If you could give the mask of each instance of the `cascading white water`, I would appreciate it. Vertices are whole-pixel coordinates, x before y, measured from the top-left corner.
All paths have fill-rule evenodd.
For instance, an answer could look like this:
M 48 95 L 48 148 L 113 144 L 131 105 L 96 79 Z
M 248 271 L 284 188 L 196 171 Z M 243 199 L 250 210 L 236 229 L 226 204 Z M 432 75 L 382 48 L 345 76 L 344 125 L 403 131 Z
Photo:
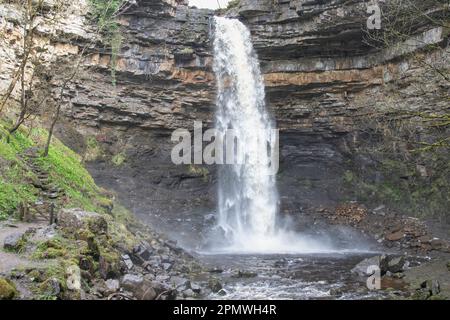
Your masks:
M 214 59 L 214 70 L 217 78 L 218 88 L 216 127 L 218 134 L 224 136 L 228 130 L 232 129 L 236 137 L 237 144 L 235 149 L 236 163 L 222 166 L 219 171 L 219 224 L 225 232 L 232 245 L 253 244 L 258 243 L 274 236 L 278 201 L 275 177 L 270 167 L 270 151 L 274 150 L 276 141 L 273 132 L 273 124 L 265 108 L 265 90 L 257 58 L 252 46 L 248 29 L 239 20 L 215 17 Z
M 289 230 L 291 228 L 277 227 L 277 216 L 279 200 L 276 184 L 276 172 L 278 168 L 278 137 L 274 122 L 269 115 L 265 103 L 265 90 L 257 56 L 252 46 L 250 32 L 239 20 L 220 17 L 214 17 L 214 71 L 216 75 L 218 88 L 215 138 L 225 143 L 225 148 L 220 148 L 226 155 L 225 164 L 219 166 L 219 183 L 218 226 L 225 234 L 226 244 L 215 248 L 213 252 L 234 253 L 311 253 L 335 251 L 323 237 L 319 241 L 304 234 L 302 235 Z M 228 161 L 230 140 L 237 144 L 232 144 L 232 154 L 236 159 L 232 164 Z

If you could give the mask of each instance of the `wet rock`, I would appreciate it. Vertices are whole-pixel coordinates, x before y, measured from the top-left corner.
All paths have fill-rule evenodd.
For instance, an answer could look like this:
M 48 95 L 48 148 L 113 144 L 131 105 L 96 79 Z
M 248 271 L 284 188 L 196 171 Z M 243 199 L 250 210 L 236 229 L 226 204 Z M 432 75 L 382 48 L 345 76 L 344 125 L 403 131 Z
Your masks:
M 122 260 L 124 263 L 127 269 L 130 270 L 132 269 L 134 265 L 129 255 L 125 254 L 121 256 Z
M 441 250 L 443 248 L 447 247 L 447 244 L 445 240 L 435 238 L 430 241 L 431 248 L 434 250 Z
M 54 297 L 58 296 L 61 292 L 61 285 L 58 279 L 54 278 L 50 278 L 43 282 L 39 287 L 42 294 L 49 296 L 54 296 Z
M 387 267 L 387 271 L 388 271 L 395 274 L 396 273 L 402 272 L 404 269 L 405 262 L 405 258 L 402 256 L 398 257 L 392 257 L 388 258 Z
M 170 282 L 175 288 L 186 287 L 190 287 L 190 282 L 188 279 L 181 277 L 177 276 L 173 276 L 170 278 Z
M 208 270 L 209 273 L 216 273 L 220 274 L 218 273 L 223 273 L 223 269 L 218 268 L 214 267 L 214 268 Z
M 81 278 L 89 282 L 90 281 L 93 279 L 93 274 L 92 276 L 91 272 L 84 270 L 79 271 L 81 272 Z
M 195 292 L 191 289 L 187 289 L 182 292 L 185 299 L 186 298 L 192 298 L 196 296 Z
M 421 289 L 419 290 L 425 291 L 430 296 L 438 295 L 440 292 L 440 285 L 438 281 L 436 280 L 426 280 L 420 285 Z
M 236 276 L 236 277 L 241 278 L 253 278 L 258 276 L 258 274 L 254 272 L 242 270 L 238 270 L 238 272 Z
M 5 250 L 10 251 L 18 251 L 23 245 L 25 241 L 24 234 L 22 233 L 16 233 L 9 235 L 4 239 L 4 243 L 3 246 Z
M 391 241 L 397 241 L 401 239 L 405 236 L 404 232 L 401 230 L 394 232 L 389 234 L 385 236 L 386 240 Z
M 131 274 L 125 274 L 122 279 L 121 283 L 122 287 L 126 290 L 132 291 L 136 288 L 141 286 L 143 284 L 144 280 L 143 276 L 139 275 Z
M 382 274 L 386 273 L 387 269 L 387 259 L 385 255 L 380 255 L 382 256 L 376 256 L 369 258 L 365 259 L 359 263 L 352 269 L 351 268 L 351 273 L 357 274 L 357 275 L 362 277 L 366 277 L 372 274 L 372 272 L 368 272 L 369 268 L 376 266 L 380 268 L 381 274 Z
M 225 289 L 221 289 L 216 293 L 221 296 L 226 296 L 227 295 L 227 291 Z
M 173 251 L 178 254 L 181 254 L 183 251 L 183 249 L 177 245 L 178 244 L 174 241 L 173 241 L 170 240 L 165 242 L 165 245 Z
M 140 300 L 154 300 L 157 296 L 155 289 L 152 286 L 152 282 L 148 281 L 149 280 L 144 279 L 142 275 L 127 274 L 122 278 L 121 285 L 125 290 L 132 292 L 135 297 Z
M 115 259 L 110 257 L 100 256 L 99 259 L 99 266 L 98 264 L 100 276 L 104 279 L 113 278 L 119 277 L 120 273 L 121 273 L 120 260 L 116 261 Z
M 147 261 L 149 260 L 151 256 L 153 251 L 149 244 L 142 243 L 133 248 L 133 252 L 135 256 L 139 257 L 142 261 Z
M 218 293 L 221 289 L 222 291 L 223 287 L 221 283 L 218 279 L 212 278 L 208 280 L 208 288 L 214 293 Z
M 339 297 L 343 295 L 342 289 L 340 288 L 332 288 L 331 287 L 329 295 L 330 294 L 332 296 Z
M 109 279 L 105 281 L 106 291 L 107 294 L 115 293 L 115 292 L 119 291 L 120 287 L 120 284 L 118 280 L 114 279 Z
M 199 285 L 195 283 L 191 283 L 190 287 L 192 290 L 194 292 L 198 294 L 202 293 L 201 292 L 201 288 L 200 285 Z

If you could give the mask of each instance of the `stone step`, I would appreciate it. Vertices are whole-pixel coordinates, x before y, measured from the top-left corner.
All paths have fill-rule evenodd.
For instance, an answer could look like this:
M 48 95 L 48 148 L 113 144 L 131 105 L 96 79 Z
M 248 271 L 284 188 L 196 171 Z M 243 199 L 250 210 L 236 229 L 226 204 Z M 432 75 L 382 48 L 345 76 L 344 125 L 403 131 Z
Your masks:
M 48 193 L 46 196 L 50 199 L 54 200 L 55 199 L 59 198 L 59 193 Z

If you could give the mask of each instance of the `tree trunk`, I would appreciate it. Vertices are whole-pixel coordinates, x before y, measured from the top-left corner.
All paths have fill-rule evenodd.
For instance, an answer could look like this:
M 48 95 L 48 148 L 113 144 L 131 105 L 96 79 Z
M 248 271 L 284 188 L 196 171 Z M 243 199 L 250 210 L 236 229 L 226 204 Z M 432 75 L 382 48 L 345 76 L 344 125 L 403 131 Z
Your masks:
M 61 108 L 61 101 L 58 105 L 55 115 L 52 121 L 51 125 L 49 129 L 48 136 L 43 156 L 46 157 L 48 156 L 49 150 L 50 145 L 54 130 L 56 124 L 59 118 L 59 116 Z

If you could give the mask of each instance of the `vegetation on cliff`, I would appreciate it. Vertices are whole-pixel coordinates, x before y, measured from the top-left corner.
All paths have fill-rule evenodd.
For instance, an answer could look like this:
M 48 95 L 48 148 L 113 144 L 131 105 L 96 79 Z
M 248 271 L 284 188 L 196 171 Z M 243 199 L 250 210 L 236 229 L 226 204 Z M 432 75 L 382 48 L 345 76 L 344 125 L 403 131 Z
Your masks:
M 110 66 L 112 81 L 115 86 L 116 83 L 116 71 L 118 55 L 119 55 L 122 44 L 122 36 L 120 30 L 120 25 L 117 20 L 118 16 L 130 6 L 130 1 L 126 0 L 89 0 L 93 17 L 98 29 L 98 33 L 103 35 L 104 43 L 109 46 L 111 50 L 111 59 Z
M 27 128 L 23 126 L 11 136 L 8 144 L 6 138 L 0 139 L 0 160 L 2 164 L 0 168 L 0 217 L 5 218 L 9 215 L 16 213 L 20 205 L 33 206 L 38 199 L 39 190 L 36 186 L 38 178 L 24 158 L 27 150 L 34 148 L 42 149 L 48 134 L 46 130 L 41 128 Z M 42 170 L 49 173 L 49 182 L 64 190 L 65 195 L 60 201 L 61 206 L 79 207 L 89 211 L 107 212 L 112 203 L 106 192 L 97 186 L 83 165 L 81 157 L 61 143 L 58 139 L 54 139 L 50 147 L 48 157 L 42 156 L 42 150 L 34 161 Z M 0 131 L 4 132 L 8 126 L 8 121 L 1 120 L 0 125 Z
M 366 138 L 358 150 L 354 151 L 371 159 L 371 163 L 362 168 L 347 171 L 344 179 L 356 197 L 362 201 L 387 203 L 397 209 L 410 215 L 422 217 L 434 216 L 449 221 L 450 168 L 448 160 L 450 153 L 450 115 L 447 108 L 450 97 L 450 78 L 448 37 L 450 25 L 450 9 L 446 1 L 434 0 L 418 1 L 408 0 L 406 1 L 391 1 L 381 4 L 381 29 L 365 30 L 364 42 L 375 48 L 404 51 L 403 56 L 405 71 L 399 71 L 393 80 L 384 85 L 386 93 L 382 100 L 373 102 L 375 107 L 369 112 L 357 117 L 355 122 L 362 127 L 361 134 Z M 441 42 L 427 44 L 427 39 L 413 41 L 424 26 L 441 34 Z M 419 43 L 420 49 L 411 52 L 408 43 Z M 414 100 L 417 96 L 421 97 L 421 104 L 416 106 Z

